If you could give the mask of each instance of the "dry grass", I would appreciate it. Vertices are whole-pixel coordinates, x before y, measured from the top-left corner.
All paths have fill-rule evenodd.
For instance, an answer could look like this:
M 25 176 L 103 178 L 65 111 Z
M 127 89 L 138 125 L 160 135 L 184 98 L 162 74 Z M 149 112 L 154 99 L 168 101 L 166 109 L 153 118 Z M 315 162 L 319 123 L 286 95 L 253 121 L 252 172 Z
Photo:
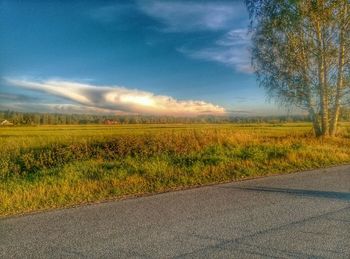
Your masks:
M 294 171 L 346 163 L 350 163 L 350 142 L 348 128 L 343 124 L 341 135 L 333 139 L 317 139 L 312 136 L 311 125 L 300 124 L 270 125 L 266 124 L 234 125 L 142 125 L 109 127 L 103 126 L 59 126 L 0 128 L 0 216 L 51 208 L 62 207 L 86 202 L 90 202 L 132 194 L 160 192 L 174 188 L 191 186 Z

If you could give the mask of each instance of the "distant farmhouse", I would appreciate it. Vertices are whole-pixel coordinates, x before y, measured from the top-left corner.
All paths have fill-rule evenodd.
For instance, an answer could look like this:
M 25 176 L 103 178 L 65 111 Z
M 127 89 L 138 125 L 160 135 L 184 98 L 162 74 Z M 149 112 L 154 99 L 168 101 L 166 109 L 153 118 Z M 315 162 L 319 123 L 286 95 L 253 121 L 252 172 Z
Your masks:
M 12 123 L 7 120 L 5 120 L 1 122 L 0 125 L 1 126 L 13 126 L 13 123 Z
M 118 121 L 110 120 L 105 120 L 103 123 L 106 125 L 115 125 L 120 123 Z

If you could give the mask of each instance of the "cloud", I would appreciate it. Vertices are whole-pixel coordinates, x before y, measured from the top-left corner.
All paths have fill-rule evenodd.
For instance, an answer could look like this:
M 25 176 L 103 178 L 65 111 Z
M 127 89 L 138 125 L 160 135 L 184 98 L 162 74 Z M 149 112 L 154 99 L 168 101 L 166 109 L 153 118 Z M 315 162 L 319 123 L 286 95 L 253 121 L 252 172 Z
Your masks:
M 232 1 L 227 3 L 215 3 L 188 1 L 184 2 L 166 1 L 139 1 L 140 10 L 149 16 L 159 21 L 165 25 L 165 30 L 171 32 L 187 31 L 210 30 L 219 30 L 228 28 L 233 21 L 241 12 L 243 8 L 243 5 Z
M 228 32 L 220 39 L 216 42 L 218 45 L 223 46 L 229 46 L 227 47 L 234 46 L 248 46 L 251 40 L 250 34 L 249 34 L 247 29 L 240 28 L 238 29 L 233 29 Z
M 226 113 L 224 108 L 207 102 L 194 100 L 177 100 L 168 96 L 156 95 L 152 93 L 118 86 L 98 86 L 90 84 L 56 80 L 38 81 L 32 81 L 7 78 L 7 83 L 23 88 L 42 92 L 67 99 L 91 111 L 93 109 L 96 111 L 107 112 L 111 111 L 138 114 L 172 115 L 179 116 L 214 115 L 222 115 Z
M 189 48 L 184 46 L 177 48 L 178 51 L 192 58 L 216 62 L 231 67 L 238 72 L 249 73 L 253 72 L 250 62 L 250 53 L 249 49 L 251 42 L 247 29 L 235 28 L 239 23 L 242 27 L 242 21 L 247 20 L 248 16 L 243 1 L 213 2 L 203 2 L 199 3 L 194 1 L 160 1 L 155 0 L 151 1 L 139 1 L 139 9 L 149 16 L 161 22 L 164 26 L 163 31 L 168 32 L 187 32 L 210 31 L 214 32 L 221 31 L 225 34 L 214 42 L 205 44 L 200 43 L 201 47 Z
M 228 32 L 222 37 L 215 42 L 212 46 L 199 49 L 190 49 L 183 47 L 178 49 L 178 51 L 192 58 L 205 60 L 210 61 L 214 61 L 225 65 L 233 68 L 234 70 L 245 73 L 252 73 L 253 71 L 250 61 L 250 52 L 249 48 L 251 43 L 249 34 L 246 29 L 235 29 Z
M 94 19 L 107 23 L 114 21 L 119 17 L 124 17 L 135 11 L 143 14 L 161 23 L 161 28 L 157 27 L 157 31 L 168 33 L 192 33 L 205 32 L 207 38 L 216 37 L 219 32 L 223 35 L 215 41 L 211 43 L 201 37 L 195 35 L 188 38 L 182 38 L 183 46 L 179 46 L 176 50 L 192 58 L 216 62 L 231 67 L 238 72 L 249 73 L 253 72 L 250 62 L 250 36 L 246 29 L 236 28 L 237 26 L 241 27 L 246 22 L 248 26 L 248 15 L 243 1 L 190 1 L 160 0 L 140 1 L 142 0 L 125 4 L 114 4 L 103 6 L 93 10 L 90 15 Z M 189 43 L 198 47 L 188 48 Z M 152 45 L 152 41 L 148 40 L 145 44 Z

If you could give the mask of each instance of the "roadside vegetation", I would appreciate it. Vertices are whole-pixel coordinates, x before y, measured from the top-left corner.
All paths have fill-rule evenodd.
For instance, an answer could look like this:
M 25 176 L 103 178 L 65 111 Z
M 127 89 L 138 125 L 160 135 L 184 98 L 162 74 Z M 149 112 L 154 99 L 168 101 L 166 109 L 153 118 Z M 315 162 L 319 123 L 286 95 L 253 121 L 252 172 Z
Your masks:
M 306 123 L 292 124 L 195 124 L 157 125 L 81 126 L 47 126 L 0 128 L 0 215 L 10 215 L 44 209 L 55 208 L 125 196 L 161 192 L 173 189 L 261 176 L 285 173 L 346 163 L 350 163 L 350 133 L 344 123 L 337 138 L 315 138 L 311 124 Z

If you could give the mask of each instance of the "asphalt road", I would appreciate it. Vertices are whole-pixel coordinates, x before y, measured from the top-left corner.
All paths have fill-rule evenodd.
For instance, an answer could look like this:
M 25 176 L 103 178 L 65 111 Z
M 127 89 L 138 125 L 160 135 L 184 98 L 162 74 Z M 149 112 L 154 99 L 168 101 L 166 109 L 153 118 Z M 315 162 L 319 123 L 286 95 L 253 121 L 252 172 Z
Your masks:
M 188 258 L 301 258 L 350 258 L 350 165 L 334 168 L 218 185 L 139 198 L 47 212 L 30 215 L 0 219 L 0 258 L 167 258 L 171 257 Z

